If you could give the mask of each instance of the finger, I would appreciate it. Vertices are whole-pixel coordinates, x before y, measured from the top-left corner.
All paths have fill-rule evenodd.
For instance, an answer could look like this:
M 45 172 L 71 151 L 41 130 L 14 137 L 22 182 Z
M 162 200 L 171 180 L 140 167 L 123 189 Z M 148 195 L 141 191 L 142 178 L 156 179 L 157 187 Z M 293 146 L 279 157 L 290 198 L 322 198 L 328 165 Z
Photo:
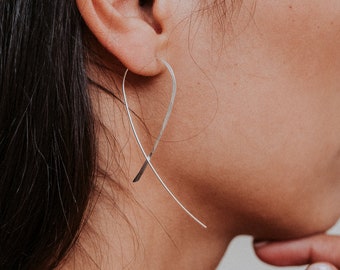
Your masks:
M 257 255 L 263 261 L 273 265 L 282 266 L 297 265 L 310 264 L 316 262 L 327 262 L 339 268 L 340 268 L 340 236 L 318 235 L 298 240 L 266 243 L 255 243 L 254 248 Z
M 338 270 L 337 268 L 330 264 L 326 263 L 315 263 L 317 264 L 313 264 L 306 268 L 308 269 L 305 270 Z

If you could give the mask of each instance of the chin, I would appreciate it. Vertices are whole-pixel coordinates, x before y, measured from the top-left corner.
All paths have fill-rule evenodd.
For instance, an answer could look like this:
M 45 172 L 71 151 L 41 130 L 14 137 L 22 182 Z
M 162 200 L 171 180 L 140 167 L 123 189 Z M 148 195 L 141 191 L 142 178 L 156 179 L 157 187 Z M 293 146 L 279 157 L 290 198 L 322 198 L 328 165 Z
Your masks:
M 302 219 L 296 220 L 286 220 L 278 223 L 276 222 L 270 222 L 264 225 L 257 229 L 254 234 L 250 234 L 256 239 L 269 240 L 286 240 L 299 238 L 321 233 L 325 232 L 334 226 L 337 222 L 339 217 L 330 218 L 320 217 L 310 218 L 306 216 Z

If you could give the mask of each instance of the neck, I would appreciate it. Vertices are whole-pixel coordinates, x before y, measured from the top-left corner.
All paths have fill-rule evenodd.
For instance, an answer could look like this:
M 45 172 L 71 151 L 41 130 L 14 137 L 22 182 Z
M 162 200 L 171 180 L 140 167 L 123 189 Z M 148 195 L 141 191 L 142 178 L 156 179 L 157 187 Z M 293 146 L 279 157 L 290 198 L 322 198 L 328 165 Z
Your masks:
M 95 107 L 96 112 L 100 117 L 103 128 L 98 127 L 99 153 L 98 157 L 99 166 L 104 169 L 106 176 L 97 179 L 96 184 L 98 193 L 93 195 L 92 206 L 89 210 L 89 217 L 81 233 L 77 243 L 63 265 L 62 269 L 182 269 L 215 269 L 234 235 L 231 224 L 227 225 L 228 213 L 223 209 L 219 213 L 205 202 L 211 198 L 201 198 L 191 185 L 183 185 L 186 181 L 173 173 L 177 170 L 167 170 L 172 166 L 161 160 L 161 149 L 158 149 L 153 157 L 154 165 L 160 170 L 160 174 L 173 181 L 167 181 L 168 186 L 179 198 L 186 207 L 205 222 L 208 228 L 204 229 L 184 212 L 162 187 L 148 167 L 139 182 L 133 184 L 132 181 L 144 160 L 131 133 L 125 112 L 120 103 L 112 104 L 112 99 L 108 99 L 106 95 L 93 96 L 94 105 L 99 104 L 106 110 Z M 133 111 L 140 115 L 137 102 L 133 103 L 134 99 L 130 98 Z M 152 146 L 148 136 L 144 136 L 143 142 L 149 150 Z
M 101 194 L 81 235 L 77 246 L 65 265 L 65 269 L 171 269 L 215 269 L 224 253 L 232 237 L 226 231 L 222 232 L 215 227 L 209 226 L 206 230 L 185 215 L 164 191 L 158 188 L 150 190 L 141 195 L 142 190 L 147 190 L 149 185 L 161 186 L 150 178 L 143 177 L 139 186 L 146 185 L 133 192 L 134 199 L 128 198 L 122 194 L 113 201 L 110 193 L 113 189 L 104 183 Z M 108 179 L 102 181 L 108 182 Z

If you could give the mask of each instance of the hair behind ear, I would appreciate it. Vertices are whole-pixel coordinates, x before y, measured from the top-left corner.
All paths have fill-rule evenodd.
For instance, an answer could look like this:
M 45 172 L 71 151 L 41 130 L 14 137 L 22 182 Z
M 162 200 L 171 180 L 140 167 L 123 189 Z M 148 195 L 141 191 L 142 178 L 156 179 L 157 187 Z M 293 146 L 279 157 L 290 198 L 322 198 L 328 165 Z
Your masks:
M 0 269 L 52 269 L 60 262 L 76 239 L 88 202 L 92 187 L 92 180 L 94 165 L 94 135 L 91 108 L 86 85 L 86 76 L 83 63 L 82 21 L 74 1 L 66 0 L 55 1 L 3 0 L 0 4 L 0 178 Z

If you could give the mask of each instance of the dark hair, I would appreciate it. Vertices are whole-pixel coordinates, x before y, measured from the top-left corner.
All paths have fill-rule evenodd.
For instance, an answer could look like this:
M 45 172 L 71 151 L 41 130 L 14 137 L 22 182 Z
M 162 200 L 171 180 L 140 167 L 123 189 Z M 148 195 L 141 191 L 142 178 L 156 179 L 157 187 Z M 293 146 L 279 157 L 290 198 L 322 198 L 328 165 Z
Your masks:
M 74 0 L 53 0 L 45 1 L 23 0 L 0 0 L 0 7 L 0 269 L 50 269 L 57 266 L 75 241 L 80 230 L 93 186 L 93 174 L 95 167 L 95 148 L 94 125 L 87 85 L 84 55 L 85 51 L 82 39 L 83 24 Z
M 52 269 L 61 263 L 74 244 L 84 223 L 91 196 L 95 190 L 94 174 L 105 175 L 105 171 L 96 165 L 96 150 L 95 125 L 98 121 L 92 111 L 88 90 L 88 83 L 116 99 L 114 94 L 87 77 L 86 68 L 87 63 L 100 64 L 90 46 L 86 46 L 88 32 L 78 11 L 75 0 L 0 0 L 0 269 Z M 215 5 L 223 16 L 229 10 L 224 0 L 214 0 Z M 231 0 L 231 9 L 234 10 L 234 4 L 243 0 Z M 139 1 L 142 6 L 151 1 Z M 88 59 L 90 54 L 94 55 L 92 59 Z

